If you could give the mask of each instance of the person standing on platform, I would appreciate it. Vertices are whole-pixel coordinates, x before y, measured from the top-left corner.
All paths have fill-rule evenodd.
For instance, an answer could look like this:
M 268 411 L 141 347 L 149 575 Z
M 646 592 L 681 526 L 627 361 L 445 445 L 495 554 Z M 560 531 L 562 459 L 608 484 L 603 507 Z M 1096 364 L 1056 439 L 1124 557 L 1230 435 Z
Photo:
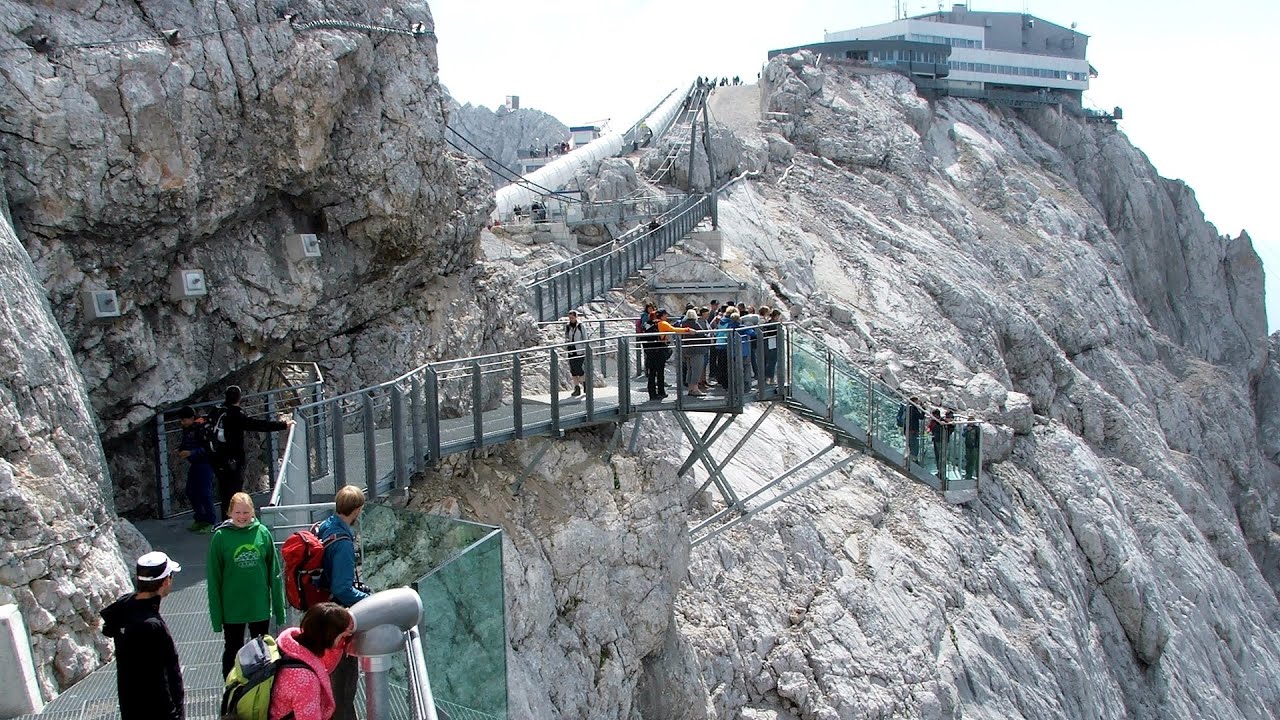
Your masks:
M 278 626 L 284 624 L 284 593 L 280 562 L 270 530 L 256 519 L 253 501 L 247 493 L 239 492 L 230 499 L 230 518 L 215 529 L 207 554 L 207 591 L 213 631 L 224 633 L 224 649 L 222 657 L 222 673 L 224 678 L 234 665 L 236 653 L 246 641 L 245 630 L 250 639 L 266 634 L 273 615 Z
M 207 424 L 204 418 L 198 418 L 192 406 L 183 406 L 177 412 L 182 434 L 177 455 L 189 463 L 186 491 L 193 513 L 193 521 L 187 530 L 200 533 L 210 532 L 218 520 L 213 502 L 213 485 L 215 474 L 213 451 L 209 441 Z
M 574 386 L 571 397 L 579 397 L 584 391 L 583 385 L 586 380 L 585 375 L 585 355 L 588 350 L 586 328 L 579 320 L 577 312 L 571 309 L 568 313 L 568 320 L 564 330 L 564 341 L 567 345 L 567 350 L 570 372 Z
M 260 419 L 247 416 L 240 407 L 242 392 L 240 386 L 232 385 L 226 389 L 224 396 L 225 400 L 212 417 L 213 432 L 217 433 L 220 427 L 222 437 L 214 439 L 214 446 L 217 450 L 215 469 L 218 475 L 221 517 L 228 517 L 230 497 L 244 489 L 244 473 L 245 459 L 244 432 L 273 432 L 289 429 L 293 424 L 292 418 L 281 421 Z
M 153 551 L 138 558 L 135 568 L 136 592 L 125 595 L 101 611 L 103 633 L 114 640 L 120 716 L 122 720 L 182 720 L 185 716 L 184 700 L 185 694 L 180 663 L 175 644 L 159 611 L 161 602 L 172 590 L 175 573 L 182 569 L 163 552 Z

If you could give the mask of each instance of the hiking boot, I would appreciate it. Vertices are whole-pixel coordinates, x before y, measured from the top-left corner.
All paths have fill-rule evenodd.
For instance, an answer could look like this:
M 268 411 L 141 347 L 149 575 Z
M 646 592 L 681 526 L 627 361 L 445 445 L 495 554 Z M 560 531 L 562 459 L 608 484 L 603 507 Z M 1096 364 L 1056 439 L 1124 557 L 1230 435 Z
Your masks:
M 188 526 L 187 530 L 194 533 L 204 533 L 212 526 L 208 523 L 200 521 L 194 521 Z
M 582 389 L 581 385 L 575 385 L 572 393 L 570 397 L 579 397 L 582 393 Z

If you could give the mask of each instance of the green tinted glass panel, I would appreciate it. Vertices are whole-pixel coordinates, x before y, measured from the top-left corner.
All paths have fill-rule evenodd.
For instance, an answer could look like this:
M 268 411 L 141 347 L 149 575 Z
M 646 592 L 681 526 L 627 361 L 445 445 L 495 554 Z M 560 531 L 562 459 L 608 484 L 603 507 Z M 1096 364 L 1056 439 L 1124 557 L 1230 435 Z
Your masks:
M 854 425 L 857 429 L 866 430 L 869 424 L 869 406 L 867 400 L 867 383 L 864 377 L 860 377 L 838 370 L 835 374 L 835 397 L 834 408 L 836 417 Z
M 905 456 L 907 451 L 907 440 L 904 427 L 898 424 L 899 411 L 903 406 L 903 400 L 883 383 L 876 382 L 872 388 L 872 406 L 873 420 L 870 430 L 874 440 Z
M 501 532 L 493 527 L 376 504 L 368 504 L 361 518 L 362 577 L 373 589 L 412 586 L 423 599 L 423 620 L 420 626 L 433 693 L 439 706 L 466 710 L 484 718 L 505 718 L 507 701 L 505 615 Z M 407 687 L 403 653 L 393 658 L 392 684 L 399 689 Z
M 802 335 L 798 335 L 793 338 L 791 357 L 792 367 L 792 384 L 825 405 L 829 403 L 827 362 L 825 350 L 820 348 L 812 339 Z

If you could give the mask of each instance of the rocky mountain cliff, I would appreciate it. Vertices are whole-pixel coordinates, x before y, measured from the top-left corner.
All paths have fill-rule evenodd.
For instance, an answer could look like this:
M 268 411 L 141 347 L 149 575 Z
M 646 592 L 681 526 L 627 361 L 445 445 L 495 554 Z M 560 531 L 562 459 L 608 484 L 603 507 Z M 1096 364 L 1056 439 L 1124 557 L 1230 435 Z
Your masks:
M 141 541 L 115 513 L 146 512 L 155 497 L 150 424 L 157 409 L 198 398 L 285 357 L 322 361 L 334 389 L 364 386 L 441 354 L 472 353 L 529 342 L 533 330 L 508 316 L 507 279 L 495 280 L 475 264 L 478 234 L 491 206 L 492 189 L 481 165 L 449 151 L 442 138 L 447 101 L 438 82 L 435 40 L 426 2 L 302 2 L 33 4 L 0 0 L 0 161 L 7 198 L 3 242 L 9 361 L 6 366 L 0 512 L 0 602 L 16 600 L 35 631 L 42 689 L 49 695 L 100 664 L 106 644 L 96 629 L 96 612 L 125 587 Z M 171 295 L 171 278 L 177 270 L 203 270 L 207 294 L 183 300 Z M 82 294 L 90 290 L 114 290 L 121 316 L 94 320 L 86 311 Z M 318 235 L 320 256 L 307 257 L 289 244 L 306 232 Z
M 519 174 L 518 153 L 532 148 L 541 153 L 545 145 L 558 143 L 569 139 L 568 127 L 549 114 L 532 108 L 509 109 L 503 106 L 491 111 L 485 106 L 453 104 L 448 115 L 452 127 L 507 169 Z M 511 182 L 511 174 L 490 168 L 494 187 L 500 187 Z M 471 156 L 481 159 L 480 151 L 454 138 Z
M 34 48 L 0 55 L 6 91 L 0 94 L 0 145 L 14 224 L 80 368 L 117 476 L 135 480 L 116 484 L 119 511 L 144 511 L 154 498 L 147 425 L 158 408 L 219 390 L 226 383 L 287 356 L 322 361 L 338 388 L 369 385 L 450 345 L 450 352 L 481 348 L 506 332 L 503 316 L 483 307 L 493 296 L 476 290 L 476 235 L 491 202 L 491 189 L 482 167 L 449 152 L 443 138 L 447 100 L 438 82 L 435 41 L 426 2 L 364 3 L 358 8 L 337 2 L 276 3 L 267 1 L 225 7 L 204 3 L 106 3 L 92 12 L 0 1 L 8 45 Z M 117 319 L 87 318 L 81 297 L 86 290 L 115 290 L 122 313 Z M 190 300 L 171 297 L 171 276 L 180 269 L 203 270 L 207 294 Z M 301 257 L 289 238 L 306 232 L 318 235 L 320 257 Z M 477 334 L 452 322 L 472 309 L 496 319 Z M 173 44 L 162 33 L 177 28 Z
M 986 471 L 977 501 L 960 507 L 867 458 L 692 553 L 665 632 L 630 633 L 650 622 L 594 633 L 577 624 L 585 602 L 557 618 L 575 629 L 575 651 L 601 658 L 595 676 L 611 682 L 585 697 L 563 691 L 577 676 L 552 682 L 549 701 L 530 706 L 532 716 L 799 719 L 899 717 L 1270 718 L 1280 700 L 1279 481 L 1269 429 L 1276 423 L 1277 371 L 1265 338 L 1261 266 L 1247 236 L 1223 238 L 1206 222 L 1186 184 L 1164 179 L 1114 125 L 1087 123 L 1053 110 L 1011 111 L 955 99 L 927 102 L 902 76 L 863 73 L 798 55 L 770 63 L 760 87 L 720 89 L 711 112 L 729 124 L 714 136 L 713 154 L 739 161 L 693 178 L 706 185 L 752 171 L 720 196 L 725 270 L 749 284 L 745 300 L 776 305 L 894 385 L 939 404 L 979 413 L 987 420 Z M 554 556 L 526 513 L 488 505 L 531 452 L 481 462 L 458 492 L 479 515 L 507 525 L 520 558 L 543 557 L 544 572 L 629 595 L 653 580 Z M 773 477 L 826 442 L 805 421 L 775 411 L 727 472 L 741 483 Z M 661 415 L 645 417 L 639 461 L 659 475 L 679 457 L 679 430 Z M 547 678 L 556 654 L 513 640 L 513 674 Z M 620 490 L 587 482 L 577 504 L 628 502 L 625 480 Z M 533 589 L 512 601 L 511 623 L 541 615 Z M 668 264 L 693 280 L 714 274 L 692 254 Z M 625 522 L 617 529 L 645 555 L 656 538 Z M 589 542 L 591 524 L 556 532 L 557 542 Z M 611 632 L 629 638 L 632 653 L 610 653 Z M 786 119 L 761 125 L 754 110 L 762 106 Z M 678 552 L 662 556 L 669 576 L 684 560 Z M 598 472 L 595 463 L 574 462 L 568 473 Z M 749 407 L 738 428 L 749 427 L 761 410 Z M 674 487 L 689 489 L 706 479 L 699 473 Z M 618 682 L 630 696 L 614 713 Z M 729 448 L 741 435 L 731 429 L 719 444 Z M 694 497 L 691 513 L 713 501 Z
M 958 507 L 867 459 L 691 553 L 685 522 L 714 501 L 694 495 L 702 476 L 675 477 L 680 435 L 669 417 L 643 417 L 637 455 L 619 451 L 604 433 L 578 433 L 554 444 L 517 498 L 509 488 L 539 450 L 526 442 L 454 459 L 414 489 L 419 507 L 456 497 L 470 516 L 505 526 L 512 717 L 801 719 L 878 717 L 1269 718 L 1280 708 L 1279 484 L 1271 429 L 1280 415 L 1280 365 L 1265 340 L 1261 267 L 1247 237 L 1219 238 L 1183 184 L 1163 179 L 1117 129 L 1044 111 L 1004 111 L 966 101 L 921 99 L 907 80 L 791 57 L 771 62 L 760 85 L 719 89 L 713 166 L 689 179 L 709 187 L 752 170 L 720 196 L 726 270 L 749 285 L 745 299 L 777 305 L 895 385 L 987 420 L 987 466 L 977 502 Z M 445 98 L 436 78 L 435 44 L 426 3 L 293 2 L 232 5 L 104 2 L 92 10 L 0 0 L 6 42 L 31 49 L 0 54 L 0 145 L 12 224 L 0 225 L 10 362 L 19 371 L 3 386 L 0 479 L 0 601 L 17 600 L 35 630 L 46 693 L 97 665 L 104 649 L 93 620 L 103 601 L 124 584 L 137 540 L 115 516 L 96 435 L 122 446 L 155 412 L 285 356 L 320 361 L 339 390 L 379 381 L 424 360 L 515 347 L 536 340 L 510 266 L 549 260 L 556 246 L 511 246 L 484 234 L 494 259 L 477 263 L 491 189 L 480 165 L 444 149 Z M 778 472 L 824 439 L 799 419 L 777 411 L 727 472 L 740 480 Z M 146 504 L 145 476 L 114 457 L 117 511 Z M 204 269 L 210 292 L 204 299 L 172 300 L 167 287 L 174 269 Z M 82 291 L 115 289 L 122 317 L 88 321 Z M 322 256 L 300 260 L 288 236 L 316 232 Z M 786 119 L 759 126 L 760 106 Z

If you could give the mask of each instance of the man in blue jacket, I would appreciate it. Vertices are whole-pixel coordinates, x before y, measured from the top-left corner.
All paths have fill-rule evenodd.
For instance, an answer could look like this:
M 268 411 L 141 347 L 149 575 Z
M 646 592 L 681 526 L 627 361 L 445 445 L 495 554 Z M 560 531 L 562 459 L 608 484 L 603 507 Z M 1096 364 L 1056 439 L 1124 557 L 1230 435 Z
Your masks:
M 332 536 L 338 536 L 338 540 L 328 544 L 323 557 L 323 572 L 319 584 L 331 593 L 333 601 L 345 607 L 350 607 L 370 594 L 357 577 L 357 566 L 353 527 L 358 521 L 365 503 L 363 491 L 358 486 L 346 485 L 339 490 L 335 498 L 335 513 L 320 523 L 317 529 L 317 536 L 322 542 Z M 359 679 L 357 660 L 354 656 L 344 655 L 331 674 L 331 685 L 336 707 L 333 719 L 338 720 L 355 720 L 355 696 Z

